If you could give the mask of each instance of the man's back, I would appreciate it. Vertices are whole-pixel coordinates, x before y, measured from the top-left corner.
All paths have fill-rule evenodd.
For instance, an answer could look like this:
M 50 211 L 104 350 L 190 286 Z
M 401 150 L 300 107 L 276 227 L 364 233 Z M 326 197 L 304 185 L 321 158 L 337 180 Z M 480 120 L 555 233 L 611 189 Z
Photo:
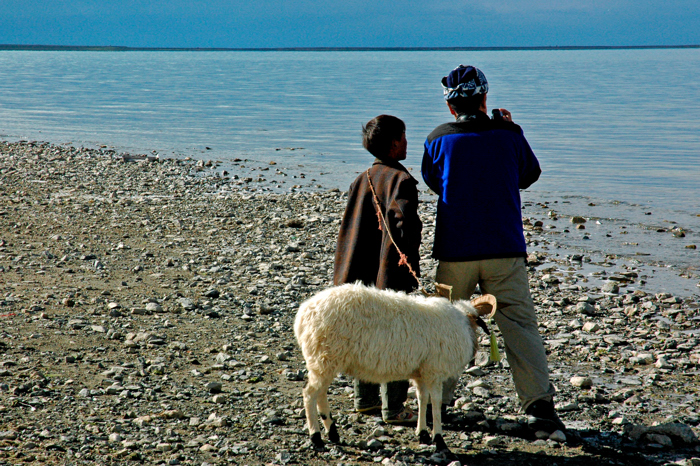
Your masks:
M 422 168 L 422 175 L 427 185 L 439 195 L 437 222 L 433 255 L 436 259 L 458 261 L 524 256 L 526 250 L 522 230 L 519 189 L 526 188 L 538 179 L 540 172 L 539 165 L 519 126 L 508 122 L 495 122 L 483 114 L 476 118 L 439 125 L 426 139 Z

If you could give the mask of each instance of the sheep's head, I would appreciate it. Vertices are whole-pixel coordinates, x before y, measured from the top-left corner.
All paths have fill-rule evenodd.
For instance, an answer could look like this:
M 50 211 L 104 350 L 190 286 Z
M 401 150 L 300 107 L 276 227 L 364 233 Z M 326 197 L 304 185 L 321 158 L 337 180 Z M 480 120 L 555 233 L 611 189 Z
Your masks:
M 463 312 L 464 312 L 471 322 L 474 328 L 478 326 L 484 329 L 485 333 L 489 333 L 488 329 L 482 318 L 484 316 L 488 316 L 489 319 L 494 315 L 497 309 L 497 301 L 494 295 L 486 294 L 468 301 L 464 300 L 455 301 L 454 305 Z

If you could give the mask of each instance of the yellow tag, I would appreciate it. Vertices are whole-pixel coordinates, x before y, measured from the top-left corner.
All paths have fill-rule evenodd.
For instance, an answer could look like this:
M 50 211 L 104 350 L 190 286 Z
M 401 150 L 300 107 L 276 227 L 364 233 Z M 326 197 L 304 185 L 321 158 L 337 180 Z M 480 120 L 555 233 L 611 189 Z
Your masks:
M 498 348 L 498 345 L 495 334 L 493 330 L 491 330 L 490 335 L 490 361 L 494 362 L 498 362 L 502 359 Z

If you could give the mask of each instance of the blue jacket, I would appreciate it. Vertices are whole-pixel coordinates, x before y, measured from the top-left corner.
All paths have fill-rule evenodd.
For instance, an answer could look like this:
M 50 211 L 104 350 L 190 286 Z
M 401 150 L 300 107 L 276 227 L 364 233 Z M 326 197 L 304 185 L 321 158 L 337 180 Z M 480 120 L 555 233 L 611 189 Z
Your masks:
M 445 261 L 465 261 L 526 256 L 526 245 L 523 233 L 521 209 L 520 189 L 526 189 L 539 178 L 541 171 L 538 161 L 518 125 L 509 122 L 492 120 L 483 112 L 474 119 L 462 119 L 439 126 L 427 137 L 422 164 L 422 176 L 427 185 L 439 195 L 433 253 L 434 258 Z

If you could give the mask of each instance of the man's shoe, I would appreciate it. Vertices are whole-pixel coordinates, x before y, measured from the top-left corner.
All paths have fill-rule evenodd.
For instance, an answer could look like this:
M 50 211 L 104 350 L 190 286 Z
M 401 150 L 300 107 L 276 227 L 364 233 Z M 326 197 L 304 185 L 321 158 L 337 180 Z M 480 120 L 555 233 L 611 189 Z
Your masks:
M 527 408 L 525 412 L 528 417 L 528 427 L 534 431 L 543 431 L 550 434 L 558 430 L 559 430 L 566 434 L 567 429 L 563 422 L 558 417 L 554 408 L 554 403 L 551 401 L 541 399 L 534 402 Z
M 418 416 L 412 409 L 408 407 L 404 407 L 402 411 L 395 415 L 387 419 L 383 419 L 385 423 L 393 425 L 415 425 L 417 422 Z

